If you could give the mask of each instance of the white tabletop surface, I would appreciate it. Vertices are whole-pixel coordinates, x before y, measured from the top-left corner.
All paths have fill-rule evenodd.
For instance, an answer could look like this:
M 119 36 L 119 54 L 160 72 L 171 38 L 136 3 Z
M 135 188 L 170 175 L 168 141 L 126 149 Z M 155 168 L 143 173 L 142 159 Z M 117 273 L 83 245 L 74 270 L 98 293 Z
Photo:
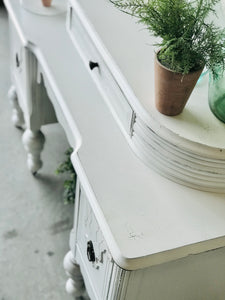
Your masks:
M 213 194 L 190 189 L 167 180 L 154 172 L 140 161 L 131 150 L 94 84 L 73 46 L 66 31 L 65 24 L 65 15 L 46 17 L 35 15 L 21 9 L 17 0 L 4 0 L 14 24 L 18 24 L 24 36 L 28 40 L 36 45 L 47 62 L 47 66 L 42 66 L 48 70 L 49 81 L 56 83 L 58 91 L 64 102 L 64 106 L 69 112 L 81 135 L 80 147 L 77 154 L 77 159 L 82 166 L 92 195 L 90 201 L 109 248 L 115 260 L 121 267 L 129 269 L 137 269 L 212 249 L 225 246 L 225 194 Z

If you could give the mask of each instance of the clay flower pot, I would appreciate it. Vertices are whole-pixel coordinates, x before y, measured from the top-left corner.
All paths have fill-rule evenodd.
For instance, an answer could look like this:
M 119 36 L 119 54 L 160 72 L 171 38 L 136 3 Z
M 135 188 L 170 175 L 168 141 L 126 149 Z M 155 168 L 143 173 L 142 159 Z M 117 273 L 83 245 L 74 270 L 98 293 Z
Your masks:
M 193 89 L 197 82 L 202 72 L 203 68 L 194 72 L 184 75 L 180 73 L 177 73 L 165 67 L 159 62 L 157 58 L 157 53 L 155 59 L 155 102 L 157 110 L 164 115 L 173 116 L 180 114 L 183 110 L 193 90 Z
M 42 2 L 43 6 L 48 7 L 50 7 L 52 2 L 52 0 L 42 0 Z

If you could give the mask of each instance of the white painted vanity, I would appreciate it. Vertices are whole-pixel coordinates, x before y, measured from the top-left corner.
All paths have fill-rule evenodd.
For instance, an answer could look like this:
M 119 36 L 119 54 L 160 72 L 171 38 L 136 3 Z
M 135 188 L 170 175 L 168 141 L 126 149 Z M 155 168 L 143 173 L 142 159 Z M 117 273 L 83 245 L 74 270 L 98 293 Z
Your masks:
M 66 287 L 69 293 L 93 300 L 221 300 L 225 299 L 225 126 L 212 115 L 207 104 L 207 75 L 199 83 L 183 113 L 176 117 L 166 117 L 157 112 L 154 106 L 154 85 L 153 66 L 154 52 L 151 46 L 152 41 L 147 32 L 137 25 L 134 19 L 119 12 L 106 0 L 71 0 L 62 7 L 58 10 L 54 6 L 44 15 L 23 7 L 18 0 L 4 0 L 9 14 L 10 29 L 12 86 L 9 93 L 13 106 L 13 123 L 24 128 L 23 142 L 28 155 L 28 168 L 35 174 L 41 167 L 40 155 L 45 139 L 41 131 L 42 125 L 59 121 L 62 126 L 74 151 L 71 158 L 78 176 L 74 217 L 74 227 L 71 232 L 70 245 L 71 250 L 63 261 L 69 277 Z

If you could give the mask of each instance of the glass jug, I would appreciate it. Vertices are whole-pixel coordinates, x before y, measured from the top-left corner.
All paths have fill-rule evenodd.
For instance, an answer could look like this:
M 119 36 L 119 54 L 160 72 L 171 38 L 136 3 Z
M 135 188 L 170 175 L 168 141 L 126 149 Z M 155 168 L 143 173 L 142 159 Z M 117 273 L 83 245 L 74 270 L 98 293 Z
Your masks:
M 213 78 L 212 74 L 210 74 L 209 77 L 209 87 L 208 94 L 209 106 L 214 115 L 221 121 L 225 123 L 225 73 L 224 76 L 217 78 Z

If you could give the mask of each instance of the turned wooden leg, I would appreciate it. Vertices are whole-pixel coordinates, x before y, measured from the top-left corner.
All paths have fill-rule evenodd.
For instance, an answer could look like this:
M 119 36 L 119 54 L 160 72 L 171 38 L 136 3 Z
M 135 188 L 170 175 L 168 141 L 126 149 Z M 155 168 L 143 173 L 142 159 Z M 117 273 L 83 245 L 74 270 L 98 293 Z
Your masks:
M 80 269 L 79 265 L 76 262 L 71 251 L 69 251 L 66 255 L 64 259 L 64 268 L 66 272 L 66 273 L 69 277 L 66 284 L 66 291 L 71 295 L 77 299 L 77 297 L 82 297 L 82 299 L 89 299 L 86 292 L 83 278 Z
M 8 97 L 9 98 L 12 108 L 12 123 L 13 123 L 15 127 L 22 129 L 26 128 L 25 127 L 25 125 L 23 113 L 19 105 L 17 95 L 15 86 L 11 86 L 10 90 L 9 88 Z
M 40 130 L 35 131 L 29 130 L 31 129 L 26 129 L 23 135 L 22 139 L 24 147 L 27 152 L 27 164 L 29 169 L 32 173 L 34 175 L 36 174 L 38 170 L 42 167 L 42 162 L 40 156 L 42 150 L 44 146 L 45 138 L 43 134 Z

